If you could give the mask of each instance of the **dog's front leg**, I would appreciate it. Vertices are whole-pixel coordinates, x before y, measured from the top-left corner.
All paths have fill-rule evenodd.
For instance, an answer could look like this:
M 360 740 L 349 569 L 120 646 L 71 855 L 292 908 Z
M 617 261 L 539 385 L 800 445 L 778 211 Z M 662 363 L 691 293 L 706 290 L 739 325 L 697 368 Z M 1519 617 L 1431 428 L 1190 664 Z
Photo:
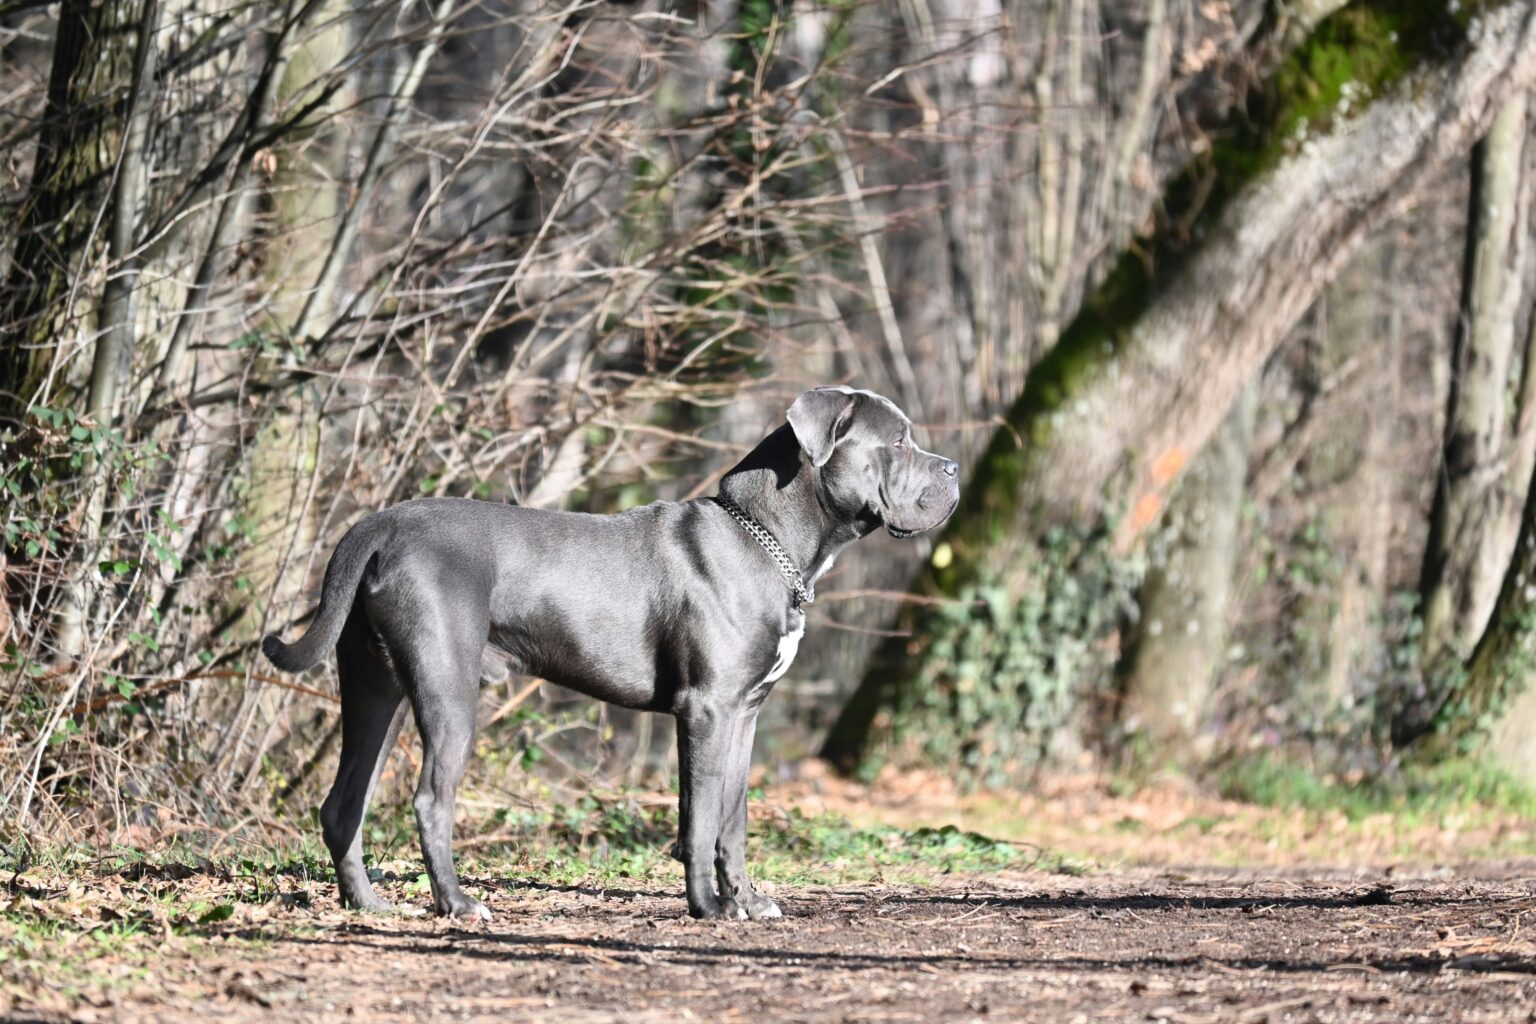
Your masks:
M 772 899 L 754 889 L 748 876 L 745 858 L 745 846 L 748 823 L 747 795 L 757 714 L 757 708 L 745 708 L 733 724 L 729 773 L 722 791 L 722 823 L 715 856 L 715 871 L 721 899 L 736 902 L 753 919 L 778 918 L 782 914 Z
M 739 713 L 736 708 L 722 707 L 706 698 L 689 702 L 678 714 L 680 782 L 678 854 L 684 865 L 689 916 L 704 919 L 745 919 L 748 911 L 734 900 L 718 898 L 714 889 L 713 862 L 721 825 L 724 790 L 731 771 L 730 757 L 732 735 Z

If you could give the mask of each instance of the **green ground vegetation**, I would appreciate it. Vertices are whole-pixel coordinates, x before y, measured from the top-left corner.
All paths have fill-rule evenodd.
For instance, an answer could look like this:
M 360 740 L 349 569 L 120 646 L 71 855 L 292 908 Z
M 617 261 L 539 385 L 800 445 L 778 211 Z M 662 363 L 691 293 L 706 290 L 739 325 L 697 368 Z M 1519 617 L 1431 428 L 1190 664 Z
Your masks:
M 1232 761 L 1217 771 L 1214 783 L 1225 797 L 1267 807 L 1296 808 L 1312 812 L 1341 812 L 1353 823 L 1377 815 L 1390 815 L 1407 827 L 1438 824 L 1449 815 L 1507 814 L 1536 821 L 1536 790 L 1496 767 L 1463 758 L 1429 765 L 1410 761 L 1393 770 L 1356 779 L 1325 772 L 1273 755 L 1264 755 Z

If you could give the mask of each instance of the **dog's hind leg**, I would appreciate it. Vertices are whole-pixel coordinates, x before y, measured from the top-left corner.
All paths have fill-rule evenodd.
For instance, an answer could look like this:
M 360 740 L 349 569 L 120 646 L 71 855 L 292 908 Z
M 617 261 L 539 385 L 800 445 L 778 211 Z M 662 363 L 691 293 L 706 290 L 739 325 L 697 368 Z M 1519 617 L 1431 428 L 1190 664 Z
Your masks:
M 406 662 L 407 686 L 423 741 L 423 762 L 414 802 L 424 859 L 437 914 L 467 920 L 490 920 L 488 908 L 462 891 L 452 858 L 452 838 L 456 792 L 473 749 L 481 653 L 485 628 L 440 622 L 438 631 L 421 630 L 416 645 L 401 656 Z
M 359 610 L 352 611 L 336 650 L 341 694 L 342 745 L 336 780 L 320 811 L 324 838 L 335 866 L 341 902 L 347 907 L 369 910 L 387 910 L 391 907 L 374 893 L 362 859 L 362 826 L 369 802 L 401 728 L 407 708 L 402 691 L 387 660 L 374 647 Z

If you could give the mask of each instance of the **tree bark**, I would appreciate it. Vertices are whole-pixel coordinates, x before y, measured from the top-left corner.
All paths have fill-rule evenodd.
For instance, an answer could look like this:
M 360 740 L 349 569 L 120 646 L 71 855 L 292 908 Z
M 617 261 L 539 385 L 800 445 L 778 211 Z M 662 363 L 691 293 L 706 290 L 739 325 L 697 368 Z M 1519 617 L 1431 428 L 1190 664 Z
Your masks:
M 1127 732 L 1156 750 L 1184 751 L 1201 723 L 1226 650 L 1228 602 L 1237 560 L 1240 520 L 1257 389 L 1252 383 L 1243 392 L 1213 439 L 1206 445 L 1171 498 L 1165 520 L 1171 535 L 1146 575 L 1138 594 L 1138 617 L 1123 660 L 1121 721 Z
M 112 184 L 112 170 L 118 159 L 123 125 L 119 103 L 133 78 L 137 31 L 147 9 L 143 0 L 97 3 L 69 0 L 61 5 L 45 113 L 30 191 L 20 213 L 22 225 L 0 303 L 0 419 L 20 420 L 31 403 L 51 400 L 50 372 L 61 342 L 89 328 L 88 313 L 99 296 L 91 294 L 89 304 L 75 299 L 104 250 L 106 238 L 98 217 Z
M 287 0 L 279 16 L 278 29 L 271 36 L 245 104 L 209 162 L 222 166 L 219 174 L 211 178 L 219 187 L 198 198 L 213 204 L 207 239 L 160 359 L 152 386 L 145 389 L 144 402 L 168 405 L 179 399 L 183 373 L 190 365 L 187 355 L 194 335 L 205 327 L 207 306 L 224 267 L 227 250 L 233 247 L 243 228 L 251 160 L 249 147 L 270 117 L 293 47 L 289 44 L 294 34 L 302 30 L 321 0 Z M 215 74 L 228 68 L 213 68 Z
M 313 16 L 313 28 L 293 44 L 278 85 L 277 102 L 282 109 L 301 109 L 318 99 L 324 100 L 275 153 L 276 165 L 269 188 L 271 207 L 263 270 L 271 290 L 270 329 L 284 347 L 298 344 L 334 315 L 334 281 L 324 281 L 345 204 L 346 156 L 345 133 L 336 121 L 351 99 L 329 81 L 339 72 L 349 52 L 351 9 L 343 0 L 323 0 Z M 268 610 L 284 607 L 298 596 L 302 582 L 287 571 L 294 550 L 306 551 L 314 541 L 318 523 L 306 500 L 320 445 L 320 424 L 315 411 L 300 404 L 297 408 L 279 407 L 251 440 L 250 481 L 241 512 L 252 533 L 245 569 L 258 605 L 243 627 L 252 631 L 265 630 Z
M 147 197 L 147 146 L 153 116 L 152 93 L 155 75 L 159 9 L 158 0 L 145 0 L 136 32 L 134 69 L 128 95 L 126 122 L 114 169 L 108 220 L 107 276 L 102 292 L 99 322 L 86 401 L 90 419 L 99 428 L 112 429 L 120 397 L 132 386 L 133 356 L 138 343 L 139 267 L 137 235 Z M 86 621 L 95 590 L 108 482 L 95 458 L 85 463 L 87 497 L 75 555 L 74 576 L 64 588 L 56 632 L 56 644 L 59 655 L 73 660 L 86 648 Z
M 352 5 L 343 0 L 318 0 L 306 31 L 294 34 L 274 96 L 280 117 L 308 111 L 272 152 L 274 162 L 266 191 L 262 274 L 269 292 L 262 344 L 283 356 L 257 356 L 255 374 L 275 373 L 299 352 L 316 324 L 329 322 L 335 312 L 331 292 L 315 302 L 316 287 L 323 281 L 346 203 L 347 143 L 341 112 L 353 106 L 349 90 L 336 83 L 351 52 Z M 272 406 L 248 441 L 247 483 L 240 498 L 238 526 L 244 528 L 241 591 L 231 595 L 230 631 L 244 637 L 259 636 L 294 617 L 293 607 L 303 595 L 303 565 L 317 542 L 320 522 L 309 500 L 321 465 L 322 428 L 320 403 L 302 399 Z M 248 686 L 230 715 L 213 768 L 232 786 L 242 786 L 257 776 L 255 768 L 274 739 L 290 694 Z
M 1493 726 L 1489 737 L 1488 752 L 1497 764 L 1528 783 L 1536 783 L 1536 687 L 1525 685 L 1512 695 L 1507 703 L 1507 710 Z M 1526 339 L 1520 396 L 1520 409 L 1510 461 L 1509 480 L 1532 481 L 1536 472 L 1536 311 L 1533 311 Z M 1511 565 L 1529 562 L 1529 536 L 1521 533 L 1518 517 L 1515 531 L 1516 539 Z M 1499 620 L 1497 615 L 1490 615 L 1490 627 Z M 1528 512 L 1525 526 L 1529 529 L 1530 523 Z M 1522 506 L 1515 505 L 1517 517 Z
M 1536 667 L 1536 487 L 1528 488 L 1520 534 L 1488 624 L 1465 667 L 1464 675 L 1449 689 L 1427 727 L 1412 746 L 1415 756 L 1429 761 L 1476 748 L 1479 741 L 1529 690 L 1527 683 Z M 1512 744 L 1502 751 L 1508 762 L 1530 764 L 1528 749 L 1515 749 Z
M 1527 252 L 1528 212 L 1523 181 L 1526 158 L 1527 119 L 1525 94 L 1516 94 L 1500 111 L 1486 136 L 1475 148 L 1461 308 L 1456 331 L 1443 463 L 1438 479 L 1420 585 L 1423 612 L 1422 661 L 1427 666 L 1462 662 L 1487 623 L 1518 524 L 1510 522 L 1504 508 L 1520 504 L 1503 484 L 1508 470 L 1510 411 L 1507 399 Z
M 1267 95 L 1247 112 L 1268 111 L 1258 135 L 1217 141 L 1208 159 L 1169 189 L 1170 227 L 1147 247 L 1158 257 L 1150 268 L 1138 252 L 1127 253 L 1035 369 L 970 478 L 958 513 L 944 532 L 940 558 L 921 573 L 911 588 L 922 597 L 955 597 L 990 565 L 1021 565 L 1050 526 L 1097 520 L 1106 491 L 1122 496 L 1128 510 L 1116 532 L 1122 546 L 1161 514 L 1165 491 L 1214 432 L 1234 399 L 1368 230 L 1407 201 L 1435 167 L 1479 138 L 1504 100 L 1536 77 L 1536 34 L 1529 0 L 1483 10 L 1472 38 L 1450 46 L 1442 41 L 1458 25 L 1439 12 L 1405 16 L 1384 2 L 1353 5 L 1326 19 L 1271 80 Z M 900 616 L 901 636 L 882 644 L 825 743 L 824 754 L 845 770 L 859 765 L 870 749 L 878 716 L 899 705 L 923 674 L 924 614 L 914 605 Z M 1353 75 L 1338 76 L 1339 56 L 1354 55 Z M 1182 236 L 1193 240 L 1182 252 L 1172 243 Z
M 1372 679 L 1377 637 L 1374 628 L 1385 592 L 1391 536 L 1389 460 L 1386 445 L 1395 417 L 1390 381 L 1398 366 L 1399 328 L 1391 306 L 1394 240 L 1391 228 L 1376 233 L 1338 273 L 1308 318 L 1296 370 L 1307 393 L 1302 399 L 1307 436 L 1287 474 L 1290 498 L 1266 503 L 1266 529 L 1282 549 L 1269 563 L 1286 618 L 1274 650 L 1263 659 L 1262 676 L 1272 692 L 1290 692 L 1297 697 L 1304 729 L 1316 737 L 1360 716 L 1350 714 L 1362 679 Z
M 1334 463 L 1334 482 L 1323 490 L 1332 561 L 1337 572 L 1326 635 L 1319 706 L 1326 714 L 1354 707 L 1361 672 L 1375 652 L 1376 627 L 1387 591 L 1392 525 L 1390 516 L 1392 479 L 1389 449 L 1396 407 L 1391 380 L 1400 363 L 1400 326 L 1390 308 L 1383 308 L 1389 296 L 1395 254 L 1383 231 L 1341 272 L 1327 293 L 1326 372 L 1337 379 L 1356 366 L 1360 382 L 1339 400 L 1345 406 L 1329 417 L 1331 440 L 1325 443 Z
M 1346 4 L 1347 0 L 1295 0 L 1295 2 L 1276 5 L 1285 22 L 1281 27 L 1282 41 L 1289 40 L 1291 46 L 1299 42 L 1313 30 L 1317 24 Z

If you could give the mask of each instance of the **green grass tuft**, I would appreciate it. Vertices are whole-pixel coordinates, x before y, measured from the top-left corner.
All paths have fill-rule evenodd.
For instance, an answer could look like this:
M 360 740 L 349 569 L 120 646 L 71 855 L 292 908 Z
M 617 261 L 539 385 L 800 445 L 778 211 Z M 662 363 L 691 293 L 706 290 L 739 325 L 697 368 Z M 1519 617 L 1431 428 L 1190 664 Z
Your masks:
M 1411 826 L 1466 812 L 1514 814 L 1523 817 L 1536 817 L 1536 790 L 1495 767 L 1469 760 L 1454 760 L 1435 765 L 1404 764 L 1382 775 L 1352 781 L 1318 773 L 1310 767 L 1269 754 L 1230 763 L 1217 774 L 1216 783 L 1222 796 L 1270 807 L 1295 808 L 1318 812 L 1341 812 L 1353 822 L 1378 814 L 1391 814 Z

